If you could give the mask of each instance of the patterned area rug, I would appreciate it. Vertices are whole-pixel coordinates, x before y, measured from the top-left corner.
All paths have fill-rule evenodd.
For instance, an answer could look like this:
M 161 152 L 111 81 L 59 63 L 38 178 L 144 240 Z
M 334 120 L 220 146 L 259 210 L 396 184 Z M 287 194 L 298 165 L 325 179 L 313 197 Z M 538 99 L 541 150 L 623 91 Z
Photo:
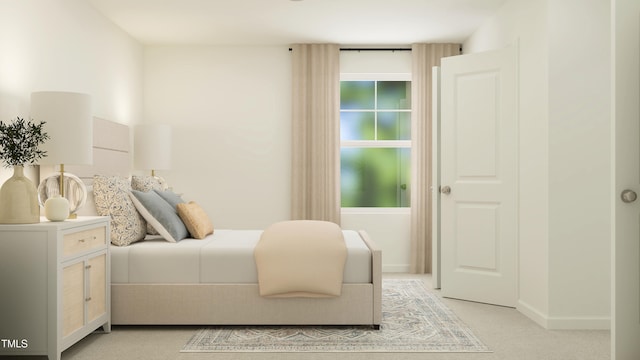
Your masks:
M 382 306 L 383 319 L 380 331 L 367 327 L 351 326 L 343 327 L 317 326 L 303 327 L 296 326 L 212 327 L 200 329 L 183 348 L 180 352 L 491 352 L 455 314 L 443 304 L 437 296 L 429 292 L 420 280 L 408 280 L 384 279 L 383 284 Z

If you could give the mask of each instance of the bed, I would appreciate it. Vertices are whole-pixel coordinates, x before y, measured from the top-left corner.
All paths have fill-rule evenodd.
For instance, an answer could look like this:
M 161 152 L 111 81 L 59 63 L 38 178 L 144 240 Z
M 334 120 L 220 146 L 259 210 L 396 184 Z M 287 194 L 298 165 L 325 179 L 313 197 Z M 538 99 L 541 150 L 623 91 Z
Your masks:
M 187 238 L 177 242 L 168 242 L 162 235 L 147 235 L 144 240 L 124 246 L 111 245 L 111 296 L 112 324 L 117 325 L 365 325 L 379 328 L 382 316 L 381 305 L 381 250 L 364 231 L 342 230 L 347 254 L 339 296 L 317 297 L 269 297 L 261 295 L 254 255 L 254 249 L 265 230 L 239 230 L 215 229 L 214 233 L 201 239 Z M 129 139 L 129 127 L 96 117 L 94 126 L 94 164 L 90 167 L 71 167 L 67 169 L 82 178 L 91 193 L 95 176 L 129 176 L 129 144 L 121 139 Z M 95 198 L 90 195 L 86 205 L 78 215 L 92 215 L 96 213 Z
M 364 325 L 379 326 L 381 318 L 380 273 L 379 252 L 364 232 L 345 231 L 345 239 L 350 253 L 345 267 L 345 277 L 341 296 L 327 298 L 268 298 L 260 296 L 256 276 L 256 271 L 251 252 L 262 231 L 240 230 L 218 230 L 203 240 L 185 239 L 176 244 L 168 244 L 163 239 L 140 242 L 124 247 L 112 246 L 112 324 L 195 324 L 254 325 Z M 179 268 L 181 272 L 173 271 Z

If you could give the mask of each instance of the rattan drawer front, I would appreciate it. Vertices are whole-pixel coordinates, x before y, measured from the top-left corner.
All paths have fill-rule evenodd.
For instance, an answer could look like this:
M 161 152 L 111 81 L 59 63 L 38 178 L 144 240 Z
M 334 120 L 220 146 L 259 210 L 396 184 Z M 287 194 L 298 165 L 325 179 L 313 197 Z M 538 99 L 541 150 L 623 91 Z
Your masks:
M 102 246 L 106 245 L 106 231 L 105 227 L 100 227 L 96 228 L 64 235 L 63 246 L 63 256 L 68 256 Z

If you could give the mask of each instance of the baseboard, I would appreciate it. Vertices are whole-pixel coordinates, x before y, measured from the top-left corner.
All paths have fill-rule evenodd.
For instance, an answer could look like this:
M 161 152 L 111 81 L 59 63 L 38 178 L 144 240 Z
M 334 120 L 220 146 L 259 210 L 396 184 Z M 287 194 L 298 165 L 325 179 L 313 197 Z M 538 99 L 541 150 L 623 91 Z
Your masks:
M 391 265 L 393 264 L 383 264 L 382 267 L 382 272 L 385 273 L 408 273 L 410 270 L 410 266 L 407 264 Z
M 611 321 L 609 317 L 604 317 L 600 318 L 596 317 L 557 317 L 551 317 L 548 321 L 549 326 L 548 329 L 557 330 L 610 330 L 611 326 Z
M 516 309 L 524 315 L 536 323 L 546 329 L 548 325 L 547 316 L 535 308 L 524 302 L 519 300 L 517 304 Z
M 554 330 L 610 330 L 611 326 L 611 321 L 610 317 L 550 317 L 532 306 L 522 301 L 518 301 L 517 310 L 545 329 Z

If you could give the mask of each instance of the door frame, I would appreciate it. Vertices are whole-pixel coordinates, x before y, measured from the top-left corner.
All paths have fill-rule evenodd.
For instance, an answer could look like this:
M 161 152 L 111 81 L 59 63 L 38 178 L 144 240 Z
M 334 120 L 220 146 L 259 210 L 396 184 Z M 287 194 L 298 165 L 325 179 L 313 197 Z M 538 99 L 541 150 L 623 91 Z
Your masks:
M 612 45 L 611 49 L 612 63 L 612 85 L 611 89 L 612 111 L 612 164 L 613 184 L 612 189 L 611 268 L 611 356 L 613 360 L 627 360 L 639 358 L 640 354 L 640 283 L 640 231 L 638 221 L 640 200 L 627 204 L 623 203 L 620 197 L 623 190 L 628 189 L 640 193 L 640 117 L 638 101 L 640 97 L 640 4 L 635 0 L 613 0 L 611 4 L 612 16 Z
M 432 165 L 432 185 L 431 189 L 432 199 L 432 214 L 431 218 L 432 226 L 432 284 L 434 289 L 440 289 L 441 285 L 440 258 L 441 260 L 440 233 L 440 160 L 440 67 L 435 65 L 432 69 Z

